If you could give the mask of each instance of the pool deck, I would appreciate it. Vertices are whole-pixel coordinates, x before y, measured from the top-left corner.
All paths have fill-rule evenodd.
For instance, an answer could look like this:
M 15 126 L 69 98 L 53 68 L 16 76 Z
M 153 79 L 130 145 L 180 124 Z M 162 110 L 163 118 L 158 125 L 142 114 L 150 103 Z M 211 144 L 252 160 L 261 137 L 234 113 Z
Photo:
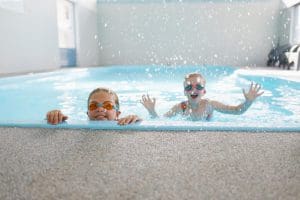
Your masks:
M 300 199 L 300 133 L 259 133 L 217 132 L 151 132 L 123 131 L 103 131 L 25 128 L 0 128 L 0 199 L 162 199 L 287 199 Z

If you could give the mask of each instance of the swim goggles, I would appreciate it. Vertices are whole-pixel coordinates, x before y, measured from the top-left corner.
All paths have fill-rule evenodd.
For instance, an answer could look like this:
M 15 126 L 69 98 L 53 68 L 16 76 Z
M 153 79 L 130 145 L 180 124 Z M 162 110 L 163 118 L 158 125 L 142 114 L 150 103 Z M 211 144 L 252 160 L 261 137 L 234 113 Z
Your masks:
M 191 91 L 193 87 L 193 85 L 191 84 L 189 84 L 185 86 L 184 89 L 186 91 Z M 195 88 L 200 91 L 204 89 L 204 86 L 200 85 L 202 84 L 197 84 L 196 83 Z
M 91 102 L 88 107 L 89 107 L 89 110 L 92 111 L 96 110 L 99 107 L 101 107 L 107 110 L 112 110 L 114 109 L 118 111 L 118 107 L 117 105 L 113 105 L 113 103 L 109 101 L 104 101 L 103 103 Z

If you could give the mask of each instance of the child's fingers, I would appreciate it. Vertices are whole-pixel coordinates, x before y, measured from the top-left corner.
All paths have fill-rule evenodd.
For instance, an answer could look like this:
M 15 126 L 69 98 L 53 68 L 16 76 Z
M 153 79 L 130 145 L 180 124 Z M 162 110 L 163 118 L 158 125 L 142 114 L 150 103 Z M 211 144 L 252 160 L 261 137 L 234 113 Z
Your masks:
M 131 115 L 130 117 L 125 120 L 125 124 L 128 124 L 132 122 L 133 118 Z
M 265 91 L 261 91 L 263 92 L 257 93 L 257 97 L 261 96 L 264 92 Z
M 63 120 L 63 114 L 60 112 L 58 112 L 58 123 L 62 122 Z
M 245 89 L 242 89 L 242 91 L 244 95 L 245 97 L 246 95 Z
M 137 115 L 133 115 L 132 117 L 132 121 L 131 119 L 130 123 L 133 123 L 141 121 L 143 119 L 140 119 Z
M 48 123 L 53 124 L 54 118 L 54 114 L 55 113 L 51 112 L 50 111 L 48 119 Z
M 63 120 L 64 121 L 68 119 L 68 116 L 63 115 L 62 121 Z
M 58 114 L 58 120 L 59 118 L 58 123 L 60 123 L 66 120 L 67 118 L 68 120 L 68 116 L 65 116 L 65 115 L 60 112 L 62 111 L 59 111 Z
M 54 114 L 53 120 L 53 124 L 57 124 L 59 119 L 59 112 L 55 111 Z
M 146 95 L 143 95 L 143 100 L 146 101 L 147 97 L 146 99 Z
M 121 125 L 125 124 L 124 123 L 124 120 L 126 119 L 122 118 L 118 120 L 118 124 Z
M 141 100 L 140 99 L 140 103 L 145 107 L 146 107 L 146 105 L 145 101 Z
M 119 125 L 125 125 L 133 123 L 140 120 L 139 119 L 137 116 L 133 115 L 130 115 L 124 118 L 119 119 L 118 122 Z
M 137 116 L 135 114 L 133 121 L 132 119 L 132 123 L 138 122 L 143 120 L 141 119 Z
M 249 92 L 252 90 L 253 90 L 253 84 L 255 83 L 251 82 L 249 89 L 248 93 Z
M 53 111 L 49 111 L 47 114 L 47 121 L 48 123 L 52 123 L 54 115 L 53 116 Z
M 54 124 L 55 120 L 55 113 L 53 112 L 51 112 L 50 117 L 50 122 L 48 123 Z
M 257 93 L 261 88 L 261 85 L 259 83 L 258 86 L 256 89 Z
M 118 124 L 121 125 L 126 125 L 126 118 L 124 118 L 120 120 Z
M 53 111 L 49 111 L 46 115 L 47 121 L 47 123 L 54 125 L 62 122 L 63 121 L 67 120 L 68 118 L 69 117 L 65 115 L 59 110 L 51 110 Z

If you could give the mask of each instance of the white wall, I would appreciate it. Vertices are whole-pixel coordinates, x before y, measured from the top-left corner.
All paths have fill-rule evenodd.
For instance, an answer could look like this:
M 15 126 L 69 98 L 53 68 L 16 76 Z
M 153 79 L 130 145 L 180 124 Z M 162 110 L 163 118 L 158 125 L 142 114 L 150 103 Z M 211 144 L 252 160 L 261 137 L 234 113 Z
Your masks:
M 100 49 L 98 45 L 98 38 L 97 31 L 98 33 L 97 24 L 97 5 L 96 0 L 77 0 L 76 14 L 77 28 L 76 26 L 77 32 L 77 60 L 78 66 L 82 67 L 95 66 L 99 66 L 99 51 Z
M 288 44 L 290 43 L 290 39 L 291 23 L 291 9 L 293 8 L 286 9 L 288 8 L 282 8 L 280 11 L 279 20 L 279 24 L 278 28 L 279 34 L 279 45 L 283 45 Z
M 23 8 L 17 10 L 23 10 L 22 12 L 5 9 L 0 4 L 0 74 L 9 73 L 16 73 L 33 71 L 40 71 L 60 68 L 58 42 L 57 13 L 56 0 L 24 0 L 22 4 Z M 87 66 L 95 66 L 99 65 L 99 49 L 97 35 L 97 11 L 96 0 L 77 0 L 75 10 L 76 20 L 77 60 L 78 66 L 86 67 Z
M 278 38 L 278 34 L 279 0 L 267 0 L 263 1 L 251 1 L 247 3 L 239 1 L 232 1 L 232 3 L 221 1 L 215 1 L 218 3 L 210 3 L 206 1 L 179 3 L 116 3 L 99 3 L 98 7 L 99 13 L 99 17 L 100 61 L 100 65 L 125 64 L 204 64 L 241 66 L 248 65 L 265 65 L 268 53 L 272 46 L 276 45 Z
M 264 65 L 270 48 L 277 43 L 278 31 L 279 0 L 250 1 L 250 3 L 239 3 L 235 1 L 229 4 L 222 1 L 215 3 L 202 2 L 196 3 L 165 3 L 104 3 L 100 3 L 97 8 L 96 0 L 76 0 L 77 58 L 78 65 L 83 67 L 91 66 L 119 64 L 197 64 L 232 65 Z M 0 7 L 0 73 L 10 73 L 46 70 L 59 68 L 58 34 L 57 30 L 56 5 L 56 0 L 23 0 L 24 12 L 15 12 Z
M 59 60 L 57 24 L 56 17 L 56 1 L 50 0 L 23 0 L 24 12 L 17 12 L 0 7 L 0 73 L 10 73 L 30 71 L 38 71 L 40 70 L 57 68 Z

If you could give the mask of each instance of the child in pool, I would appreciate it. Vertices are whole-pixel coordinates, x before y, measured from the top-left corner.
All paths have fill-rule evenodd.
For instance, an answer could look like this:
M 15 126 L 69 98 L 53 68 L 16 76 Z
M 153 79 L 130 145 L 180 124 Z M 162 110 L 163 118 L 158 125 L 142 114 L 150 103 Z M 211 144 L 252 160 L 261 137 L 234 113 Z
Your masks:
M 245 112 L 251 105 L 255 99 L 263 94 L 263 92 L 258 93 L 261 87 L 258 83 L 254 85 L 251 83 L 248 93 L 243 88 L 243 93 L 246 101 L 236 106 L 226 105 L 220 102 L 203 98 L 206 92 L 205 85 L 206 81 L 202 75 L 198 73 L 192 73 L 185 76 L 184 85 L 184 93 L 187 98 L 187 101 L 182 102 L 172 107 L 171 110 L 164 114 L 165 117 L 171 117 L 180 114 L 191 117 L 192 120 L 199 120 L 204 119 L 209 120 L 212 116 L 214 110 L 222 113 L 233 114 L 241 114 Z M 148 111 L 152 118 L 159 117 L 155 110 L 156 98 L 150 98 L 149 95 L 143 95 L 141 102 Z
M 90 120 L 96 120 L 103 121 L 107 120 L 112 121 L 117 120 L 119 125 L 124 125 L 133 123 L 137 122 L 141 120 L 137 115 L 129 115 L 120 119 L 118 118 L 121 113 L 119 109 L 119 100 L 117 94 L 113 91 L 109 89 L 105 88 L 97 88 L 90 93 L 88 99 L 88 109 L 87 114 Z M 55 125 L 64 121 L 68 119 L 68 116 L 64 115 L 60 110 L 52 110 L 47 113 L 46 117 L 49 124 Z

